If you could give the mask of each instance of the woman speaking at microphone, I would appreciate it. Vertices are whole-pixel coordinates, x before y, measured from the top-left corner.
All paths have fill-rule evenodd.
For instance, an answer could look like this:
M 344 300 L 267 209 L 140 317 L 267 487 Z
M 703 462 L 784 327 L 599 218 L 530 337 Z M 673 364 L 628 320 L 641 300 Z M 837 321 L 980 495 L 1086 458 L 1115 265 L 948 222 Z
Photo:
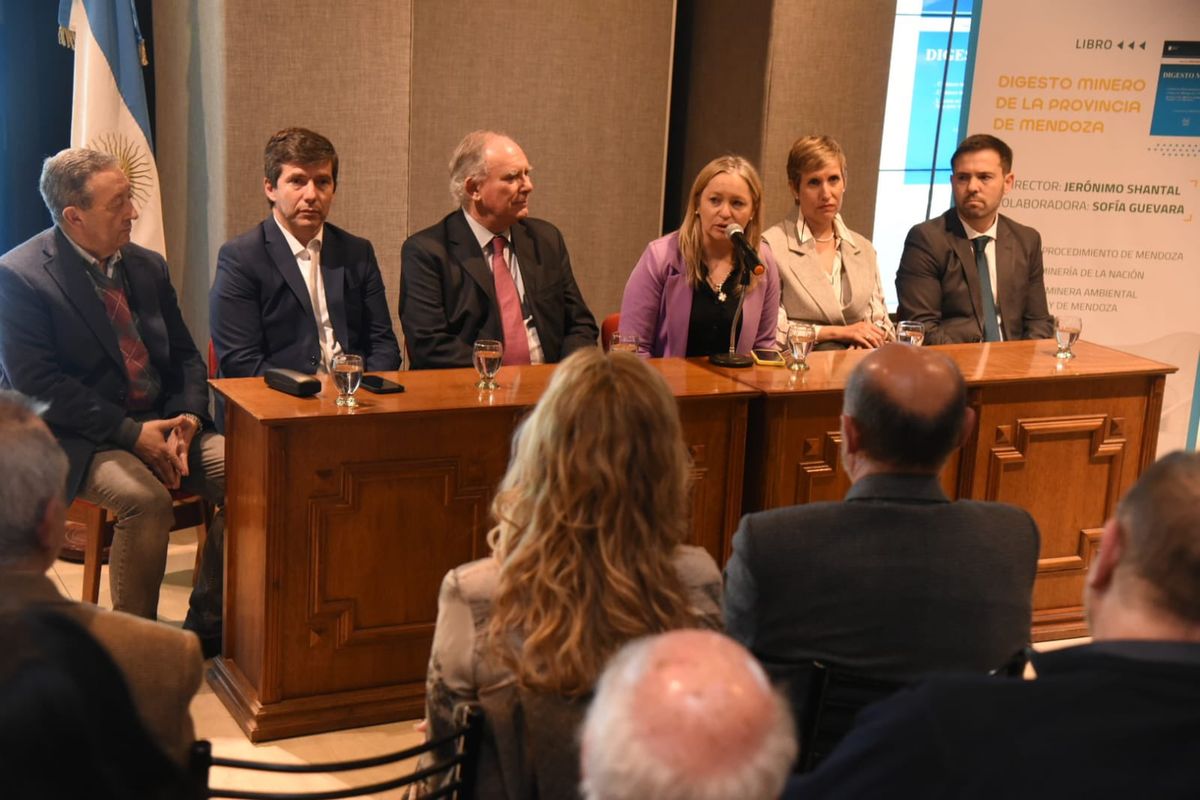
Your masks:
M 637 337 L 639 352 L 653 356 L 704 356 L 729 352 L 731 332 L 739 299 L 745 293 L 736 336 L 736 352 L 748 355 L 752 348 L 775 348 L 775 328 L 780 299 L 779 272 L 769 247 L 761 241 L 762 183 L 753 165 L 739 156 L 729 155 L 716 158 L 701 169 L 693 184 L 681 229 L 649 243 L 627 281 L 621 306 L 620 333 Z M 756 249 L 764 270 L 755 276 L 752 264 L 749 283 L 745 286 L 739 265 L 740 254 L 729 234 L 732 225 L 741 226 L 748 246 Z

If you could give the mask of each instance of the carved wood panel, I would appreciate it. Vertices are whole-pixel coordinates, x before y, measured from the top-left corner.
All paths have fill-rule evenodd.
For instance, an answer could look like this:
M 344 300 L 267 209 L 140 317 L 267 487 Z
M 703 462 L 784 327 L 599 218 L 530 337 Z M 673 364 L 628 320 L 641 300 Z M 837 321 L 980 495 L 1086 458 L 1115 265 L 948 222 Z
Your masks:
M 443 573 L 411 569 L 412 564 L 461 564 L 475 557 L 472 542 L 486 526 L 488 493 L 478 468 L 450 459 L 349 463 L 340 468 L 340 490 L 337 495 L 312 498 L 309 503 L 309 539 L 311 578 L 309 589 L 310 629 L 315 647 L 317 640 L 330 635 L 333 648 L 431 636 L 437 609 L 437 596 Z M 388 592 L 372 591 L 370 587 L 391 586 Z

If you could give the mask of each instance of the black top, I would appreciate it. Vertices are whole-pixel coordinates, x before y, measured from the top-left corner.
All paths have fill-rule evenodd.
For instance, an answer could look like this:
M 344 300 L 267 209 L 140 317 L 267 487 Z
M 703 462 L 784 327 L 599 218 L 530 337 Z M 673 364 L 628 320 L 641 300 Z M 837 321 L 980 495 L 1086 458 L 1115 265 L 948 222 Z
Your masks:
M 706 281 L 694 288 L 689 324 L 686 357 L 705 356 L 729 352 L 730 330 L 737 307 L 737 297 L 735 293 L 735 270 L 730 273 L 720 288 L 725 297 L 722 302 Z M 742 320 L 738 320 L 738 335 L 740 335 Z

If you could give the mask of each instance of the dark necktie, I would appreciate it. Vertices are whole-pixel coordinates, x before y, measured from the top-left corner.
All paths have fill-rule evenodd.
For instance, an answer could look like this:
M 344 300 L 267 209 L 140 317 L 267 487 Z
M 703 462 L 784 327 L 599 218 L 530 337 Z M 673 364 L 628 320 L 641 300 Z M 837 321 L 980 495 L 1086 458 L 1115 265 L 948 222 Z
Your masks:
M 505 341 L 502 364 L 530 364 L 530 356 L 527 331 L 516 285 L 504 257 L 505 238 L 497 235 L 493 240 L 492 268 L 497 300 L 499 306 Z
M 976 264 L 979 275 L 982 299 L 984 323 L 985 341 L 1000 341 L 1001 337 L 997 321 L 997 312 L 990 277 L 988 263 L 985 250 L 991 236 L 978 236 L 973 241 Z

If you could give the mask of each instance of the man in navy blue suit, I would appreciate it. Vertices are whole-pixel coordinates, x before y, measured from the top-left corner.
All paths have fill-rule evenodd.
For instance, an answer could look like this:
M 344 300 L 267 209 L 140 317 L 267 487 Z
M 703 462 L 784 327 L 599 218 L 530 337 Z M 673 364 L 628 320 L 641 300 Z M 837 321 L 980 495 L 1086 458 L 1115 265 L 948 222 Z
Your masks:
M 112 511 L 116 519 L 109 571 L 114 609 L 155 620 L 173 516 L 171 489 L 182 487 L 219 506 L 224 504 L 224 439 L 212 431 L 205 366 L 185 325 L 163 256 L 129 241 L 136 213 L 134 187 L 113 155 L 75 147 L 45 160 L 39 188 L 55 225 L 0 257 L 0 388 L 13 389 L 48 404 L 44 419 L 69 458 L 66 500 L 78 496 Z M 197 631 L 207 654 L 219 649 L 221 628 L 223 512 L 212 523 L 185 627 Z
M 338 175 L 338 156 L 330 140 L 304 128 L 285 128 L 271 137 L 264 152 L 264 190 L 273 212 L 256 227 L 224 244 L 218 253 L 217 272 L 210 294 L 211 333 L 222 377 L 256 376 L 275 366 L 309 373 L 326 372 L 334 355 L 341 353 L 361 355 L 367 371 L 396 370 L 402 361 L 386 300 L 386 293 L 371 242 L 325 222 L 332 206 Z

